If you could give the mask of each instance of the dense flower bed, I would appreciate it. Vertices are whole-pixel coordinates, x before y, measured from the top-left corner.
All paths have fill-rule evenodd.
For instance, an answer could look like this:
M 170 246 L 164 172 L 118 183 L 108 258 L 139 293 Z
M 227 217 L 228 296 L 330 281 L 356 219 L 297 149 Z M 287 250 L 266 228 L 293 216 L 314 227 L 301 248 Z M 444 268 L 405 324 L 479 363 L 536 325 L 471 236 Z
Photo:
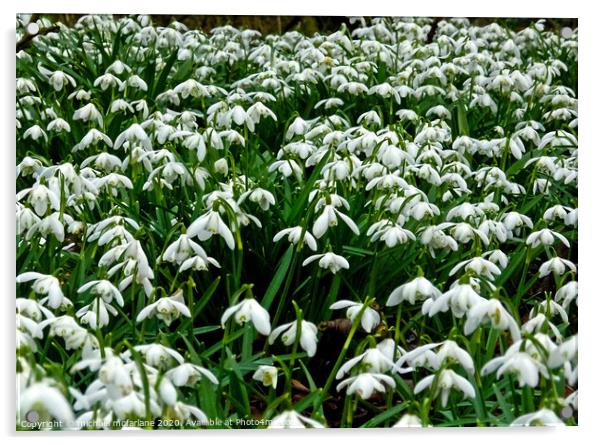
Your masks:
M 149 17 L 83 16 L 73 28 L 43 20 L 16 25 L 22 48 L 17 54 L 17 428 L 182 428 L 443 426 L 577 424 L 577 30 L 546 30 L 544 20 L 516 32 L 493 23 L 480 28 L 463 19 L 352 19 L 353 26 L 329 35 L 267 34 L 224 26 L 207 33 L 176 23 L 156 28 Z

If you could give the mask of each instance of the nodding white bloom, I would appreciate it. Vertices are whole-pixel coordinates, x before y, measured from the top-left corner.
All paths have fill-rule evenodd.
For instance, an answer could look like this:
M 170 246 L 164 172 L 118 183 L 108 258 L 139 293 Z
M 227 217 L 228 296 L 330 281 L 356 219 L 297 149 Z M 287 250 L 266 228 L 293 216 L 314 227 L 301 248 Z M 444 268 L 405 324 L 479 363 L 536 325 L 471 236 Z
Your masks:
M 80 120 L 84 122 L 96 121 L 101 128 L 103 125 L 103 117 L 94 104 L 90 103 L 76 110 L 73 115 L 73 120 Z
M 100 298 L 96 298 L 92 303 L 84 306 L 77 311 L 75 315 L 79 318 L 81 322 L 89 325 L 93 329 L 100 328 L 109 324 L 110 318 L 109 313 L 114 316 L 118 314 L 117 310 L 112 306 Z
M 207 378 L 212 384 L 219 384 L 218 380 L 212 372 L 201 366 L 189 363 L 184 363 L 171 369 L 166 372 L 166 377 L 170 379 L 175 386 L 188 386 L 195 387 L 202 377 Z
M 286 411 L 274 417 L 269 424 L 268 429 L 280 429 L 303 428 L 324 428 L 324 426 L 317 421 L 307 417 L 303 416 L 295 411 L 291 410 L 290 411 Z
M 520 330 L 516 321 L 504 307 L 499 300 L 493 298 L 491 299 L 479 302 L 468 311 L 466 321 L 464 325 L 464 334 L 469 335 L 476 330 L 478 326 L 489 321 L 492 327 L 499 330 L 508 330 L 514 343 L 521 339 Z
M 502 251 L 498 249 L 499 250 L 494 250 L 483 253 L 483 258 L 487 258 L 492 262 L 496 264 L 503 269 L 508 265 L 508 258 L 506 254 Z
M 318 239 L 324 235 L 329 227 L 338 225 L 338 218 L 339 216 L 351 230 L 357 235 L 359 235 L 359 229 L 352 219 L 338 210 L 334 205 L 329 204 L 324 206 L 322 213 L 315 221 L 312 230 L 314 236 Z
M 533 232 L 527 237 L 526 242 L 527 245 L 533 248 L 535 248 L 541 245 L 549 246 L 554 244 L 554 239 L 556 238 L 562 242 L 567 248 L 571 248 L 569 242 L 565 236 L 557 232 L 553 231 L 549 229 L 544 229 L 537 231 Z
M 69 124 L 64 119 L 60 118 L 57 118 L 48 123 L 47 130 L 47 131 L 62 132 L 70 132 L 71 128 Z
M 271 330 L 269 313 L 253 298 L 246 298 L 245 300 L 227 309 L 221 317 L 221 322 L 222 328 L 225 328 L 225 324 L 228 319 L 233 316 L 237 324 L 241 325 L 244 323 L 251 321 L 257 331 L 261 334 L 266 336 L 269 335 Z
M 207 256 L 206 252 L 199 244 L 195 242 L 186 234 L 181 234 L 177 240 L 169 245 L 161 256 L 161 260 L 181 265 L 180 271 L 192 268 L 195 270 L 207 270 L 207 263 L 211 264 L 219 269 L 221 266 L 214 258 Z
M 472 358 L 469 353 L 458 346 L 457 343 L 451 340 L 447 340 L 443 342 L 424 345 L 402 355 L 402 357 L 395 363 L 394 370 L 401 373 L 405 373 L 411 371 L 417 367 L 424 367 L 433 371 L 439 370 L 443 365 L 459 363 L 465 369 L 467 373 L 474 374 L 474 364 Z M 400 368 L 407 363 L 411 368 Z M 438 348 L 436 354 L 433 350 Z
M 343 309 L 347 308 L 346 315 L 353 322 L 364 306 L 364 304 L 355 302 L 348 300 L 341 300 L 334 303 L 330 306 L 331 310 Z M 361 319 L 361 327 L 367 332 L 372 332 L 376 326 L 380 323 L 380 316 L 378 312 L 371 307 L 367 306 L 363 312 Z
M 47 135 L 42 128 L 38 125 L 34 125 L 29 128 L 23 133 L 23 139 L 27 139 L 29 138 L 35 141 L 37 141 L 40 139 L 44 139 L 44 141 L 48 142 L 48 138 Z
M 267 211 L 271 205 L 275 205 L 275 200 L 273 195 L 268 191 L 261 188 L 256 188 L 243 193 L 240 197 L 237 204 L 241 204 L 247 197 L 251 201 L 258 204 L 262 210 Z
M 111 139 L 105 134 L 96 129 L 90 129 L 86 134 L 79 143 L 74 146 L 72 150 L 74 152 L 84 149 L 91 145 L 96 144 L 101 141 L 105 143 L 109 147 L 113 146 Z
M 451 230 L 451 235 L 460 243 L 465 244 L 476 239 L 480 239 L 484 246 L 488 246 L 489 240 L 485 234 L 480 229 L 476 229 L 467 223 L 456 223 Z
M 420 276 L 394 289 L 387 299 L 386 306 L 394 306 L 399 304 L 404 301 L 414 304 L 418 301 L 423 300 L 426 298 L 431 298 L 436 299 L 442 294 L 430 281 L 425 278 Z
M 572 301 L 578 302 L 578 281 L 570 281 L 559 288 L 555 295 L 555 301 L 562 302 L 563 309 L 567 309 Z
M 233 251 L 235 244 L 233 235 L 227 224 L 222 219 L 218 211 L 209 210 L 194 221 L 187 229 L 187 236 L 192 237 L 197 236 L 202 241 L 208 240 L 210 238 L 215 234 L 219 234 L 224 240 L 229 248 Z
M 395 343 L 392 339 L 385 339 L 378 344 L 375 348 L 371 348 L 341 365 L 336 375 L 336 379 L 340 379 L 346 374 L 355 366 L 360 365 L 361 372 L 376 373 L 383 373 L 389 371 L 394 365 L 393 361 L 396 350 Z M 397 350 L 402 353 L 404 353 L 403 349 L 398 347 Z
M 344 269 L 349 269 L 349 264 L 347 260 L 343 257 L 330 252 L 322 254 L 312 255 L 303 261 L 302 265 L 305 266 L 318 259 L 320 259 L 318 263 L 321 268 L 328 269 L 335 275 L 339 270 Z
M 544 364 L 527 352 L 523 352 L 519 350 L 521 341 L 513 344 L 519 347 L 510 347 L 503 356 L 494 358 L 485 364 L 481 369 L 481 374 L 486 375 L 496 370 L 498 379 L 504 374 L 511 373 L 517 375 L 519 384 L 522 388 L 525 385 L 535 388 L 539 382 L 539 374 L 547 378 L 550 376 Z
M 565 426 L 564 422 L 556 416 L 554 412 L 546 408 L 542 409 L 532 413 L 526 414 L 515 419 L 510 425 L 512 427 L 542 426 L 552 426 L 556 427 L 561 426 Z
M 184 363 L 184 359 L 181 354 L 173 349 L 164 346 L 156 343 L 152 344 L 144 345 L 138 345 L 134 346 L 134 349 L 143 355 L 147 364 L 158 369 L 163 369 L 172 368 L 174 364 L 179 363 L 180 365 Z M 128 350 L 121 356 L 126 359 L 129 359 L 132 351 Z
M 316 251 L 317 249 L 317 244 L 315 239 L 309 231 L 305 230 L 300 226 L 296 226 L 290 228 L 284 229 L 278 232 L 273 238 L 273 242 L 276 242 L 286 236 L 290 243 L 296 245 L 300 245 L 304 242 L 311 250 Z M 303 241 L 300 239 L 303 234 Z
M 271 164 L 268 170 L 270 172 L 277 171 L 287 178 L 294 174 L 297 180 L 301 181 L 303 174 L 303 170 L 295 160 L 289 159 L 284 160 L 278 160 Z
M 31 239 L 35 234 L 39 234 L 45 238 L 52 234 L 59 242 L 63 242 L 65 234 L 63 221 L 61 223 L 59 211 L 33 223 L 26 234 L 26 239 Z M 64 218 L 66 219 L 68 215 L 64 214 Z
M 469 398 L 474 398 L 476 394 L 474 388 L 467 379 L 459 375 L 452 370 L 445 369 L 438 375 L 431 375 L 424 378 L 415 385 L 414 392 L 416 395 L 428 387 L 436 385 L 435 396 L 441 395 L 441 402 L 443 407 L 447 406 L 449 395 L 452 388 L 460 391 L 464 394 L 464 399 Z
M 558 339 L 562 338 L 561 334 L 557 327 L 552 323 L 544 313 L 539 313 L 531 318 L 526 322 L 522 326 L 522 331 L 528 333 L 541 332 L 545 328 L 549 329 L 554 336 Z
M 317 335 L 318 330 L 315 324 L 301 319 L 301 331 L 299 335 L 299 344 L 307 353 L 309 357 L 313 357 L 316 353 L 318 340 Z M 284 345 L 289 346 L 293 344 L 298 334 L 297 333 L 298 321 L 294 321 L 282 325 L 274 329 L 268 338 L 269 344 L 273 344 L 276 338 L 280 336 Z
M 110 88 L 117 87 L 121 90 L 123 82 L 118 78 L 112 74 L 106 73 L 96 78 L 93 84 L 96 87 L 100 86 L 100 90 L 104 91 Z
M 133 124 L 127 129 L 119 134 L 115 140 L 114 147 L 115 150 L 119 149 L 126 141 L 132 144 L 138 145 L 147 151 L 152 149 L 151 142 L 149 137 L 142 126 L 138 124 Z
M 404 414 L 399 421 L 395 423 L 392 427 L 394 428 L 413 427 L 423 427 L 422 421 L 418 416 L 410 414 Z
M 399 224 L 390 224 L 387 220 L 384 224 L 380 224 L 382 222 L 378 222 L 371 226 L 367 233 L 370 234 L 373 228 L 378 224 L 379 228 L 375 230 L 371 237 L 372 242 L 379 240 L 380 241 L 384 241 L 387 246 L 391 248 L 397 245 L 406 243 L 410 240 L 416 240 L 415 235 L 410 231 L 404 228 Z
M 431 317 L 440 312 L 447 312 L 450 307 L 454 316 L 460 318 L 466 314 L 472 307 L 482 302 L 487 300 L 479 295 L 470 284 L 458 284 L 437 298 L 429 298 L 423 303 L 422 310 L 423 314 L 427 314 Z
M 571 270 L 572 272 L 576 272 L 576 267 L 574 263 L 568 260 L 557 257 L 554 257 L 549 260 L 545 262 L 540 266 L 539 271 L 539 276 L 544 277 L 548 275 L 552 272 L 556 275 L 561 276 L 565 274 L 567 268 Z
M 251 378 L 260 382 L 265 386 L 271 386 L 276 389 L 278 377 L 278 371 L 276 367 L 272 366 L 264 365 L 260 365 Z
M 300 117 L 296 117 L 292 123 L 289 126 L 285 135 L 285 140 L 290 140 L 293 136 L 298 135 L 302 135 L 306 133 L 309 129 L 309 123 Z
M 38 64 L 38 69 L 43 76 L 46 77 L 48 81 L 55 91 L 61 91 L 66 85 L 70 84 L 74 87 L 76 87 L 75 79 L 71 76 L 63 72 L 58 70 L 53 72 L 49 70 Z
M 178 318 L 181 315 L 191 318 L 191 314 L 184 302 L 183 291 L 180 289 L 174 294 L 168 297 L 164 297 L 149 305 L 142 309 L 136 318 L 136 322 L 155 316 L 159 319 L 165 322 L 168 327 L 171 324 L 173 320 Z
M 500 275 L 501 271 L 499 267 L 492 262 L 485 259 L 481 257 L 476 257 L 469 260 L 461 261 L 449 272 L 449 276 L 453 275 L 463 268 L 466 272 L 471 271 L 478 275 L 482 276 L 488 279 L 493 281 L 495 279 L 495 275 Z
M 32 206 L 37 215 L 44 216 L 49 208 L 57 211 L 60 210 L 60 199 L 56 192 L 49 188 L 41 184 L 36 182 L 32 187 L 21 190 L 16 196 L 17 202 L 27 195 L 29 204 Z
M 532 220 L 527 216 L 514 211 L 512 212 L 506 213 L 503 219 L 504 224 L 508 230 L 512 231 L 519 227 L 525 226 L 532 229 L 533 225 Z
M 113 300 L 116 301 L 119 306 L 124 306 L 124 301 L 121 292 L 112 283 L 107 280 L 92 280 L 79 288 L 77 292 L 81 294 L 91 289 L 91 294 L 97 296 L 101 298 L 107 303 L 111 303 Z
M 552 368 L 557 368 L 563 365 L 568 362 L 575 360 L 577 356 L 578 348 L 578 335 L 574 335 L 561 344 L 557 347 L 553 349 L 549 355 L 548 361 L 548 365 Z
M 31 385 L 19 392 L 19 396 L 17 399 L 19 404 L 18 411 L 19 422 L 29 422 L 28 413 L 32 412 L 36 412 L 42 415 L 46 414 L 55 420 L 61 423 L 61 429 L 67 429 L 72 428 L 75 420 L 71 405 L 60 391 L 56 388 L 51 386 L 49 382 L 43 381 Z
M 64 295 L 60 286 L 59 280 L 53 276 L 34 272 L 26 272 L 16 276 L 16 282 L 21 283 L 31 281 L 33 280 L 32 288 L 35 293 L 47 296 L 47 299 L 42 300 L 48 302 L 48 306 L 54 309 L 58 308 L 66 303 L 70 304 L 70 302 Z
M 383 374 L 366 372 L 355 376 L 350 377 L 340 382 L 336 387 L 337 391 L 341 391 L 345 387 L 347 387 L 346 395 L 356 394 L 365 400 L 371 398 L 375 391 L 382 393 L 386 391 L 386 386 L 395 387 L 395 383 L 394 379 L 387 375 Z
M 215 161 L 213 166 L 215 171 L 220 174 L 225 175 L 228 173 L 228 163 L 226 159 L 225 158 L 221 158 Z

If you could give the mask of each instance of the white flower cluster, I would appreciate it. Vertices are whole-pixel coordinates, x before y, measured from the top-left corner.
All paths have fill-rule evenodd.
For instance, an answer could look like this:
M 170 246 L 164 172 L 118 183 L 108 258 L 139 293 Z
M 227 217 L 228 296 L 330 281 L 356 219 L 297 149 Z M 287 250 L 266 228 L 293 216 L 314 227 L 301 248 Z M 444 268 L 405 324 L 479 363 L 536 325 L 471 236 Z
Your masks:
M 274 36 L 224 25 L 207 33 L 177 23 L 156 27 L 149 16 L 121 17 L 87 15 L 71 27 L 39 19 L 40 35 L 17 54 L 17 335 L 18 427 L 26 428 L 31 409 L 67 428 L 121 428 L 128 419 L 162 420 L 167 427 L 210 426 L 215 419 L 265 418 L 274 427 L 372 426 L 564 424 L 557 416 L 566 405 L 577 410 L 577 99 L 576 95 L 577 33 L 564 37 L 541 20 L 517 31 L 492 23 L 479 27 L 464 19 L 355 18 L 334 33 L 308 36 L 296 31 Z M 321 342 L 326 336 L 342 337 L 340 347 Z M 18 37 L 24 34 L 28 18 L 18 17 Z

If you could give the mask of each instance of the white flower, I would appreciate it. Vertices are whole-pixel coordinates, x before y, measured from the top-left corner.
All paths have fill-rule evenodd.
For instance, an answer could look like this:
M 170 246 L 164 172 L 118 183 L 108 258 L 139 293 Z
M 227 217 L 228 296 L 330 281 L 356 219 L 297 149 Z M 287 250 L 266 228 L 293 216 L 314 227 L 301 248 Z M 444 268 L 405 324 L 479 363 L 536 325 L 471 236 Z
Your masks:
M 222 328 L 225 328 L 225 323 L 229 318 L 233 316 L 236 323 L 240 325 L 249 321 L 251 321 L 258 332 L 263 335 L 269 335 L 271 330 L 269 313 L 255 300 L 251 298 L 246 298 L 245 300 L 227 309 L 221 317 L 221 322 Z
M 424 427 L 420 418 L 414 415 L 410 414 L 404 414 L 400 419 L 399 421 L 395 423 L 392 427 L 394 428 L 413 427 Z
M 449 276 L 452 276 L 462 268 L 467 272 L 471 271 L 478 275 L 482 276 L 488 279 L 493 281 L 495 279 L 495 275 L 500 275 L 501 271 L 498 266 L 497 266 L 492 262 L 480 257 L 476 257 L 469 260 L 462 261 L 455 265 L 449 273 Z
M 422 312 L 432 317 L 439 312 L 447 312 L 451 306 L 453 315 L 459 318 L 463 316 L 474 306 L 481 302 L 487 300 L 477 294 L 470 284 L 459 284 L 436 298 L 429 298 L 423 303 Z
M 35 141 L 37 141 L 40 139 L 44 139 L 47 143 L 48 139 L 48 138 L 46 134 L 42 128 L 38 125 L 33 125 L 33 126 L 27 129 L 23 134 L 23 139 L 27 139 L 30 138 Z
M 527 237 L 526 242 L 527 245 L 533 248 L 535 248 L 541 245 L 549 246 L 553 244 L 555 238 L 559 239 L 567 248 L 570 248 L 570 244 L 566 237 L 559 233 L 548 229 L 544 229 L 537 231 L 533 232 Z
M 515 349 L 510 349 L 501 357 L 497 357 L 491 360 L 484 365 L 481 370 L 481 375 L 486 375 L 496 370 L 498 380 L 503 374 L 510 373 L 517 374 L 520 387 L 526 385 L 534 388 L 538 385 L 540 372 L 547 379 L 548 373 L 544 365 L 526 352 Z
M 504 307 L 499 300 L 493 298 L 488 300 L 482 301 L 473 306 L 468 312 L 466 321 L 464 325 L 464 335 L 470 335 L 480 325 L 488 320 L 494 328 L 500 330 L 509 330 L 514 342 L 520 340 L 520 331 L 516 321 Z
M 19 192 L 16 197 L 17 201 L 20 201 L 24 196 L 28 195 L 28 201 L 34 209 L 37 215 L 44 216 L 49 208 L 57 211 L 60 210 L 60 199 L 54 191 L 39 183 L 35 183 L 31 188 L 24 189 Z
M 235 246 L 235 242 L 232 232 L 223 220 L 218 212 L 210 209 L 209 211 L 197 218 L 187 229 L 187 236 L 192 237 L 197 236 L 201 241 L 205 241 L 215 234 L 219 234 L 225 241 L 228 247 L 233 250 Z
M 316 350 L 318 341 L 317 336 L 318 328 L 312 323 L 301 319 L 301 332 L 299 336 L 299 343 L 302 349 L 306 351 L 309 357 L 314 357 Z M 297 320 L 280 326 L 273 330 L 268 339 L 270 344 L 273 344 L 276 338 L 282 334 L 281 339 L 284 345 L 289 346 L 293 344 L 297 336 Z
M 562 276 L 566 271 L 567 266 L 572 272 L 576 272 L 576 268 L 575 264 L 568 260 L 557 257 L 554 257 L 549 260 L 545 262 L 540 266 L 539 271 L 539 277 L 543 277 L 549 275 L 552 271 L 555 275 Z
M 32 287 L 35 293 L 48 296 L 48 304 L 51 308 L 55 309 L 59 307 L 64 303 L 66 299 L 61 289 L 59 280 L 53 276 L 41 274 L 36 272 L 25 272 L 16 277 L 16 282 L 21 283 L 34 280 Z
M 349 269 L 349 264 L 347 260 L 343 257 L 330 252 L 322 254 L 312 255 L 303 261 L 302 265 L 305 266 L 318 259 L 320 259 L 318 264 L 321 268 L 328 269 L 335 275 L 339 270 L 344 269 Z
M 240 204 L 248 197 L 249 200 L 258 204 L 262 210 L 267 211 L 271 205 L 275 205 L 275 200 L 273 195 L 268 191 L 261 188 L 256 188 L 243 193 L 240 197 L 237 204 Z
M 265 386 L 271 386 L 276 390 L 278 375 L 278 371 L 276 367 L 272 366 L 264 365 L 260 365 L 253 375 L 253 379 L 261 382 Z
M 218 268 L 220 268 L 220 264 L 212 257 L 208 257 L 204 249 L 199 244 L 195 242 L 186 234 L 181 234 L 177 240 L 169 245 L 160 258 L 165 261 L 181 265 L 180 272 L 194 266 L 191 262 L 189 266 L 187 262 L 190 258 L 194 261 L 202 261 L 205 266 L 204 270 L 207 270 L 206 264 L 209 263 Z M 201 267 L 196 267 L 195 270 L 203 269 Z
M 407 372 L 417 367 L 425 367 L 434 371 L 439 370 L 446 362 L 450 362 L 451 364 L 458 363 L 470 374 L 474 374 L 474 364 L 472 358 L 469 353 L 458 346 L 456 342 L 447 339 L 446 341 L 424 345 L 404 354 L 395 364 L 395 371 L 402 373 Z M 411 365 L 410 369 L 400 368 L 405 363 Z M 439 348 L 436 353 L 432 350 Z
M 470 382 L 453 371 L 454 370 L 444 369 L 438 376 L 434 375 L 427 376 L 417 383 L 414 389 L 416 395 L 428 387 L 432 387 L 433 384 L 436 384 L 435 396 L 440 394 L 443 407 L 447 406 L 448 399 L 451 389 L 456 389 L 460 391 L 464 394 L 464 398 L 475 398 L 475 391 Z
M 324 235 L 329 227 L 335 226 L 339 223 L 337 217 L 340 217 L 351 230 L 357 235 L 359 235 L 359 229 L 352 219 L 338 210 L 334 205 L 325 205 L 321 215 L 315 220 L 312 230 L 315 237 L 319 239 Z
M 341 300 L 334 303 L 330 306 L 330 310 L 335 310 L 347 308 L 346 315 L 353 322 L 364 306 L 364 304 L 355 302 L 348 300 Z M 365 308 L 361 317 L 361 325 L 366 332 L 372 332 L 376 326 L 380 323 L 380 314 L 369 306 Z
M 355 366 L 361 363 L 361 368 L 363 372 L 378 373 L 383 373 L 389 371 L 394 365 L 393 360 L 395 352 L 395 342 L 391 339 L 385 339 L 378 344 L 376 348 L 371 348 L 359 355 L 349 360 L 340 367 L 336 375 L 336 379 L 340 379 L 346 374 Z M 404 351 L 399 348 L 400 352 Z
M 515 419 L 510 425 L 511 427 L 542 426 L 565 426 L 564 422 L 556 416 L 554 412 L 546 408 L 540 410 L 532 413 L 526 414 Z
M 142 126 L 138 124 L 133 124 L 127 129 L 119 134 L 115 140 L 114 147 L 115 150 L 119 149 L 126 141 L 132 144 L 136 144 L 141 146 L 145 150 L 151 150 L 151 141 L 149 137 Z
M 184 302 L 183 292 L 181 289 L 171 296 L 161 298 L 142 309 L 136 318 L 136 322 L 155 316 L 166 323 L 168 327 L 173 320 L 182 315 L 190 318 L 191 314 Z
M 305 230 L 300 226 L 296 226 L 290 228 L 284 229 L 278 232 L 273 238 L 273 242 L 276 242 L 286 236 L 288 240 L 291 244 L 300 245 L 301 243 L 301 237 L 303 233 L 303 241 L 311 250 L 316 251 L 317 249 L 317 244 L 315 239 L 309 231 Z
M 120 291 L 110 282 L 106 280 L 93 280 L 85 284 L 80 287 L 77 292 L 81 294 L 85 292 L 90 289 L 92 294 L 99 296 L 107 303 L 111 303 L 114 299 L 120 306 L 124 306 L 124 301 Z
M 73 115 L 73 120 L 82 120 L 83 122 L 96 121 L 101 128 L 103 125 L 103 117 L 94 104 L 90 103 L 75 111 Z
M 173 367 L 174 361 L 179 364 L 184 364 L 184 359 L 181 354 L 173 349 L 164 346 L 156 343 L 152 344 L 144 345 L 138 345 L 134 346 L 134 349 L 141 353 L 145 358 L 147 364 L 153 367 L 161 369 Z M 127 357 L 131 356 L 131 351 L 127 350 L 122 356 Z
M 395 387 L 395 383 L 394 379 L 387 375 L 376 373 L 361 373 L 361 374 L 348 378 L 339 383 L 336 388 L 339 391 L 347 386 L 347 395 L 355 394 L 359 395 L 363 400 L 368 399 L 372 396 L 374 392 L 386 392 L 386 386 Z
M 74 418 L 72 407 L 63 394 L 57 389 L 44 382 L 36 383 L 19 392 L 17 400 L 19 404 L 18 409 L 18 413 L 20 422 L 28 422 L 27 413 L 34 411 L 47 413 L 54 419 L 61 423 L 60 429 L 68 429 L 73 426 Z
M 203 377 L 207 378 L 212 384 L 218 384 L 218 380 L 212 372 L 201 366 L 189 363 L 184 363 L 174 368 L 173 368 L 166 372 L 166 376 L 177 386 L 189 386 L 193 387 L 197 385 L 198 381 Z
M 555 295 L 555 301 L 561 301 L 563 308 L 567 309 L 572 301 L 577 301 L 578 295 L 578 285 L 577 281 L 570 281 L 559 288 Z
M 398 287 L 392 291 L 387 300 L 386 306 L 394 306 L 399 304 L 405 300 L 411 304 L 415 304 L 417 300 L 423 300 L 426 298 L 431 298 L 435 299 L 441 295 L 441 293 L 430 281 L 423 277 L 417 277 L 409 282 Z
M 290 411 L 286 411 L 274 417 L 269 424 L 268 429 L 278 429 L 301 428 L 305 428 L 309 427 L 314 428 L 324 428 L 324 426 L 315 420 L 307 417 L 303 416 L 295 411 L 291 410 Z

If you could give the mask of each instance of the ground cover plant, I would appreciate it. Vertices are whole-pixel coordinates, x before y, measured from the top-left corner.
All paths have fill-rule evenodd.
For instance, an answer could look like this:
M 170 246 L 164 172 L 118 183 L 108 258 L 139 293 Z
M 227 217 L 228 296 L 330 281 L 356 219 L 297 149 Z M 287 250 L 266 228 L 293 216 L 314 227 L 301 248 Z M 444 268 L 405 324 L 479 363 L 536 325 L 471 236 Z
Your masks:
M 17 21 L 16 329 L 17 429 L 219 428 L 576 425 L 577 414 L 577 29 L 547 29 L 544 19 L 512 30 L 495 22 L 479 27 L 465 19 L 355 18 L 335 33 L 306 35 L 293 31 L 274 36 L 224 25 L 207 32 L 175 23 L 161 28 L 148 16 L 115 17 L 88 15 L 72 26 L 20 16 Z

